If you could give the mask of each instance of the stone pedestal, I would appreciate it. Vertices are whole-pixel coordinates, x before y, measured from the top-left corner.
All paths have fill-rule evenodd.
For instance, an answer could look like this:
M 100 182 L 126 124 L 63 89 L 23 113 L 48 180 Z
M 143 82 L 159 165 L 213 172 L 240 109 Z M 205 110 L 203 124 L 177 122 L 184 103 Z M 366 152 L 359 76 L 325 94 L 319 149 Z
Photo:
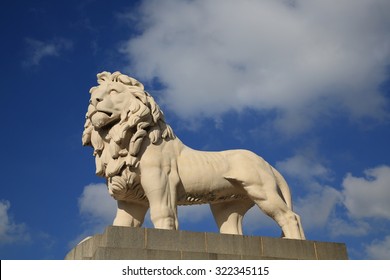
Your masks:
M 346 247 L 344 243 L 336 243 L 309 241 L 253 236 L 246 236 L 199 232 L 164 230 L 145 228 L 135 228 L 110 226 L 105 229 L 103 234 L 96 235 L 80 243 L 66 255 L 65 260 L 150 260 L 188 260 L 193 259 L 204 260 L 208 259 L 213 260 L 225 259 L 242 260 L 254 259 L 273 260 L 337 260 L 348 259 Z

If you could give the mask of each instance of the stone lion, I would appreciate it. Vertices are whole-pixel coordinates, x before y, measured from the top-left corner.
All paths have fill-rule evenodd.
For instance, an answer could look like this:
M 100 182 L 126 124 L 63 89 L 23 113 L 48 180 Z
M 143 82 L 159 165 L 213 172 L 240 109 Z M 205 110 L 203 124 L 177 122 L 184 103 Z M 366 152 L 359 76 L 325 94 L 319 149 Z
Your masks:
M 96 165 L 96 175 L 107 178 L 108 193 L 117 200 L 118 208 L 113 224 L 119 226 L 139 227 L 143 223 L 145 214 L 149 208 L 152 222 L 155 228 L 168 229 L 178 229 L 177 205 L 209 204 L 214 217 L 221 233 L 242 234 L 242 217 L 255 204 L 281 227 L 284 238 L 305 239 L 299 216 L 292 211 L 291 195 L 287 184 L 279 172 L 262 158 L 247 150 L 232 150 L 217 152 L 207 152 L 194 150 L 184 145 L 175 135 L 172 129 L 165 121 L 163 113 L 150 94 L 145 91 L 143 85 L 137 80 L 119 72 L 103 72 L 97 75 L 99 85 L 91 88 L 91 96 L 86 118 L 85 127 L 82 138 L 83 145 L 93 146 Z

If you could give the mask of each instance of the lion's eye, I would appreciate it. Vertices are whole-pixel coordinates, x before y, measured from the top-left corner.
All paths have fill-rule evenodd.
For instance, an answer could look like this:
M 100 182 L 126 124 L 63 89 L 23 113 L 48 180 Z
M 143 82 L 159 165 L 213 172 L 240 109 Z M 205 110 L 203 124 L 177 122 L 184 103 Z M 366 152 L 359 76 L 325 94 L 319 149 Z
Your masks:
M 118 94 L 118 91 L 115 89 L 111 89 L 109 92 L 110 95 L 114 94 Z

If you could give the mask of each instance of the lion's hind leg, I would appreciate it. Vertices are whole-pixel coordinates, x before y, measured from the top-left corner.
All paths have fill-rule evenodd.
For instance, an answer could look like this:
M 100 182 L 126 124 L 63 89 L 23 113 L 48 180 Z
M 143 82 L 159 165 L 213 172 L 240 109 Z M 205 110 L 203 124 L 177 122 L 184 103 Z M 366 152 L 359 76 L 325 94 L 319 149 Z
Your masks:
M 249 199 L 242 199 L 238 200 L 224 201 L 210 204 L 210 207 L 221 234 L 236 234 L 243 235 L 242 226 L 242 220 L 245 213 L 255 204 Z
M 263 212 L 274 220 L 279 225 L 283 232 L 284 238 L 296 239 L 300 239 L 304 240 L 305 238 L 300 221 L 299 216 L 290 209 L 282 198 L 277 191 L 276 183 L 272 180 L 263 180 L 263 185 L 256 185 L 256 184 L 245 186 L 244 188 L 247 192 L 249 197 L 254 201 Z
M 297 221 L 300 232 L 300 234 L 303 240 L 305 240 L 306 239 L 303 228 L 301 221 L 301 219 L 299 215 L 294 212 L 295 217 Z

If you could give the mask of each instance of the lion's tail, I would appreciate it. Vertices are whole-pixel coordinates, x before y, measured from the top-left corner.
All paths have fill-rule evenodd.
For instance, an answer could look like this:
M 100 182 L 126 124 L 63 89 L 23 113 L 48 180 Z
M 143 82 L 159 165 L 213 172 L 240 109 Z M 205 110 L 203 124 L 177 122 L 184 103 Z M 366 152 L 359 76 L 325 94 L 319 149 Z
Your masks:
M 286 181 L 282 175 L 273 167 L 271 165 L 271 168 L 275 176 L 276 182 L 278 187 L 279 187 L 281 194 L 282 197 L 290 210 L 292 210 L 293 206 L 292 205 L 292 198 L 290 190 L 288 185 Z

